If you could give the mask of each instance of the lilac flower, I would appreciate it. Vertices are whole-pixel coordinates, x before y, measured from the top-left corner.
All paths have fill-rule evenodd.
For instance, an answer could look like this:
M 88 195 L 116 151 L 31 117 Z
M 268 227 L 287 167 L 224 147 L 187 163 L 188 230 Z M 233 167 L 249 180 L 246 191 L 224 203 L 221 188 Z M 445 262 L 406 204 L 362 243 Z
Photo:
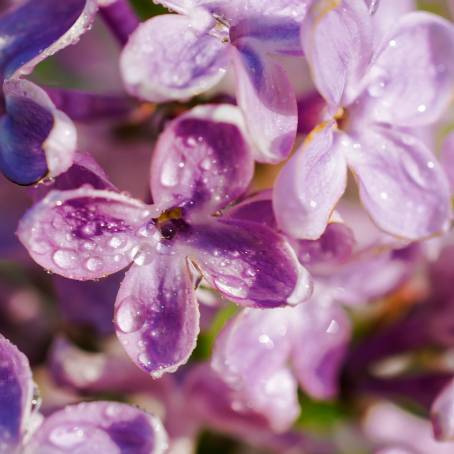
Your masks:
M 100 452 L 112 453 L 131 452 L 147 454 L 152 453 L 163 453 L 167 447 L 166 435 L 160 421 L 156 418 L 128 405 L 114 402 L 92 402 L 68 406 L 45 418 L 36 411 L 36 399 L 33 395 L 34 387 L 31 371 L 27 358 L 5 338 L 0 335 L 0 452 L 6 454 L 15 453 L 56 454 L 70 450 L 74 453 L 83 454 L 93 453 L 93 446 Z
M 198 107 L 171 123 L 161 136 L 155 148 L 151 171 L 151 189 L 156 205 L 150 206 L 121 193 L 84 186 L 77 190 L 53 191 L 27 213 L 19 225 L 18 236 L 35 261 L 47 269 L 68 278 L 83 280 L 99 278 L 115 272 L 134 262 L 121 285 L 116 301 L 115 318 L 118 337 L 133 360 L 142 368 L 156 375 L 172 370 L 186 361 L 194 348 L 199 327 L 199 314 L 194 293 L 194 283 L 188 268 L 189 261 L 202 273 L 208 283 L 234 302 L 248 306 L 265 308 L 298 303 L 309 296 L 311 289 L 308 273 L 299 264 L 292 250 L 283 237 L 261 224 L 229 217 L 221 212 L 244 193 L 252 177 L 253 161 L 249 146 L 241 132 L 241 115 L 237 108 L 228 105 Z
M 440 443 L 435 440 L 432 433 L 429 421 L 401 409 L 395 405 L 388 402 L 379 402 L 371 406 L 367 412 L 363 426 L 365 434 L 375 447 L 374 453 L 381 454 L 417 454 L 421 453 L 440 454 L 449 454 L 453 452 L 454 447 L 454 443 Z
M 338 303 L 363 304 L 394 289 L 412 269 L 412 260 L 400 260 L 392 255 L 391 250 L 393 243 L 367 220 L 365 215 L 343 206 L 341 213 L 347 224 L 331 223 L 318 241 L 289 239 L 302 263 L 309 269 L 314 280 L 314 293 L 309 301 L 294 308 L 284 308 L 265 311 L 246 309 L 229 321 L 217 339 L 212 359 L 212 366 L 234 390 L 238 404 L 244 403 L 267 418 L 275 430 L 287 430 L 298 416 L 297 383 L 309 394 L 316 399 L 327 399 L 335 396 L 338 389 L 338 374 L 346 353 L 350 335 L 350 321 Z M 275 221 L 269 192 L 248 199 L 232 210 L 231 216 L 242 219 L 253 219 L 274 226 Z M 349 227 L 355 226 L 355 236 Z
M 286 164 L 275 185 L 274 206 L 280 227 L 294 237 L 316 239 L 322 234 L 339 199 L 345 191 L 347 179 L 347 167 L 351 169 L 358 183 L 360 197 L 370 216 L 381 229 L 396 236 L 413 239 L 429 236 L 446 230 L 450 219 L 449 189 L 446 178 L 434 156 L 412 131 L 432 123 L 438 119 L 449 102 L 454 73 L 454 30 L 452 24 L 441 18 L 424 12 L 415 12 L 404 15 L 382 38 L 380 46 L 374 46 L 373 23 L 363 2 L 347 0 L 329 3 L 318 1 L 312 5 L 302 24 L 302 45 L 312 71 L 316 86 L 327 102 L 327 120 L 316 128 L 307 138 L 300 151 Z
M 299 27 L 307 7 L 307 0 L 284 0 L 268 2 L 252 0 L 159 0 L 163 5 L 180 13 L 155 17 L 142 24 L 131 36 L 121 58 L 121 69 L 127 89 L 133 94 L 148 100 L 158 102 L 176 99 L 186 99 L 205 91 L 221 80 L 227 69 L 231 67 L 235 71 L 237 99 L 246 119 L 247 126 L 258 149 L 255 159 L 265 162 L 278 162 L 288 155 L 293 145 L 297 128 L 297 111 L 295 95 L 284 69 L 273 57 L 277 55 L 301 55 L 302 51 L 299 41 Z
M 55 0 L 42 0 L 38 2 L 29 0 L 11 8 L 0 17 L 0 81 L 3 87 L 0 112 L 0 168 L 7 178 L 19 184 L 27 185 L 32 184 L 47 176 L 52 177 L 68 169 L 72 162 L 72 156 L 76 147 L 76 134 L 75 127 L 67 116 L 56 108 L 46 93 L 36 85 L 21 78 L 22 74 L 29 74 L 39 62 L 63 48 L 77 41 L 82 33 L 88 29 L 95 15 L 97 7 L 95 0 L 69 0 L 62 2 Z

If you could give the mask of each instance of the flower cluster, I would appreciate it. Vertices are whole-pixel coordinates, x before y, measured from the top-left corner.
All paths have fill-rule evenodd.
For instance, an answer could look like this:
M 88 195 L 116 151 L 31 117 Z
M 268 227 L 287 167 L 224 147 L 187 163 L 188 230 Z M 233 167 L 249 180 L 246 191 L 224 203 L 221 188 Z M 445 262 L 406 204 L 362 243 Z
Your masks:
M 0 454 L 116 453 L 120 454 L 230 452 L 250 446 L 278 453 L 339 454 L 355 452 L 441 454 L 454 452 L 454 321 L 452 203 L 454 188 L 454 142 L 452 104 L 454 89 L 454 4 L 438 0 L 429 11 L 412 0 L 160 0 L 155 4 L 142 0 L 12 0 L 0 5 L 0 170 L 4 177 L 0 185 Z

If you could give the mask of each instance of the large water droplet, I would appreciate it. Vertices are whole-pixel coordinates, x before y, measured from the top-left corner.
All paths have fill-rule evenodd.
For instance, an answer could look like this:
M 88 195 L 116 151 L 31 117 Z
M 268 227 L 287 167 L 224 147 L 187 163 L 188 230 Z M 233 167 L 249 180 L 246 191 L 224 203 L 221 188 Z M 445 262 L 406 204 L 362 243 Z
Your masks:
M 65 450 L 69 450 L 74 448 L 82 443 L 85 439 L 85 433 L 83 429 L 75 425 L 70 425 L 66 426 L 59 426 L 52 430 L 49 436 L 49 441 L 57 447 Z
M 133 297 L 127 297 L 120 302 L 116 310 L 114 319 L 115 323 L 119 330 L 125 333 L 132 333 L 137 331 L 143 326 L 145 321 L 141 302 L 137 298 Z
M 137 265 L 142 266 L 151 263 L 151 262 L 156 251 L 152 245 L 148 243 L 143 243 L 133 248 L 131 252 L 131 258 Z
M 287 303 L 291 305 L 295 305 L 300 303 L 309 297 L 312 291 L 312 282 L 309 274 L 306 269 L 301 266 L 299 268 L 297 280 L 295 287 L 291 295 L 287 299 Z
M 101 269 L 103 264 L 103 260 L 101 258 L 97 257 L 91 257 L 85 262 L 85 266 L 87 270 L 93 272 L 97 271 Z
M 53 254 L 52 258 L 55 264 L 62 269 L 72 269 L 76 267 L 78 263 L 78 257 L 73 251 L 65 249 L 59 249 Z
M 215 286 L 222 292 L 230 296 L 240 298 L 245 298 L 248 292 L 246 288 L 241 284 L 237 282 L 235 283 L 226 282 L 226 280 L 221 278 L 214 281 Z
M 178 182 L 178 169 L 172 160 L 167 160 L 164 164 L 161 170 L 161 184 L 167 187 L 174 187 Z

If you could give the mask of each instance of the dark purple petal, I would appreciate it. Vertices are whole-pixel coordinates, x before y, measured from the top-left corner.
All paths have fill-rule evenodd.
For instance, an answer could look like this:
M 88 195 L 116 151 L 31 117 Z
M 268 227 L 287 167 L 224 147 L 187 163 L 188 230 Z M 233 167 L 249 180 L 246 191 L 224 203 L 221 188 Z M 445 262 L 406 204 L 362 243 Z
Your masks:
M 25 454 L 60 454 L 64 452 L 70 452 L 74 454 L 93 454 L 94 450 L 99 453 L 120 454 L 130 453 L 139 454 L 163 454 L 167 448 L 167 436 L 161 423 L 157 418 L 129 405 L 115 402 L 90 402 L 66 407 L 48 417 L 33 435 L 25 450 Z
M 0 452 L 6 454 L 12 452 L 21 444 L 23 434 L 26 428 L 26 423 L 31 411 L 33 392 L 33 385 L 31 371 L 29 363 L 26 357 L 12 344 L 0 334 Z
M 242 109 L 245 116 L 247 126 L 253 140 L 257 147 L 256 160 L 263 162 L 276 163 L 286 158 L 292 149 L 296 135 L 298 120 L 296 98 L 292 87 L 282 66 L 272 61 L 261 48 L 259 40 L 249 39 L 243 39 L 236 43 L 232 50 L 235 68 L 238 104 Z
M 241 114 L 237 107 L 226 105 L 212 106 L 208 105 L 193 109 L 170 123 L 160 137 L 154 151 L 151 173 L 151 185 L 152 195 L 157 205 L 165 207 L 184 206 L 189 211 L 202 211 L 207 214 L 211 214 L 233 202 L 245 192 L 252 178 L 253 172 L 253 164 L 252 151 L 244 133 Z
M 307 271 L 300 266 L 293 251 L 283 237 L 266 227 L 257 223 L 235 219 L 219 219 L 206 224 L 194 225 L 187 238 L 186 243 L 191 249 L 188 254 L 197 263 L 208 282 L 228 298 L 241 304 L 259 307 L 273 307 L 289 304 L 298 304 L 311 294 L 311 281 Z
M 94 0 L 29 0 L 21 3 L 19 7 L 10 10 L 0 18 L 0 34 L 2 38 L 0 46 L 0 78 L 10 78 L 20 69 L 24 72 L 30 72 L 38 62 L 61 49 L 77 41 L 82 33 L 88 29 L 93 21 L 97 6 Z
M 57 110 L 43 90 L 30 82 L 23 80 L 12 80 L 4 83 L 5 106 L 6 112 L 0 119 L 0 168 L 7 178 L 19 184 L 26 185 L 32 184 L 46 176 L 54 177 L 70 167 L 76 146 L 76 130 L 69 118 L 64 114 Z
M 65 172 L 61 174 L 51 181 L 44 184 L 37 184 L 32 190 L 33 199 L 37 201 L 45 197 L 51 191 L 55 189 L 63 191 L 73 189 L 77 189 L 84 185 L 90 185 L 93 189 L 117 191 L 117 189 L 109 180 L 105 172 L 93 158 L 89 154 L 77 152 L 74 156 L 73 165 Z
M 186 362 L 195 347 L 199 328 L 199 313 L 192 282 L 186 262 L 176 250 L 171 250 L 168 255 L 156 255 L 150 264 L 139 266 L 133 266 L 127 273 L 118 293 L 115 305 L 115 320 L 117 335 L 124 348 L 137 365 L 157 378 L 166 372 L 173 372 L 182 364 Z
M 131 33 L 136 29 L 139 24 L 139 20 L 133 9 L 132 5 L 129 4 L 128 0 L 116 0 L 113 2 L 109 2 L 99 10 L 104 20 L 123 47 L 126 44 Z
M 19 238 L 36 262 L 47 269 L 68 278 L 82 280 L 93 279 L 106 276 L 120 270 L 129 264 L 134 259 L 134 252 L 140 240 L 140 229 L 150 216 L 151 211 L 141 202 L 119 193 L 83 187 L 77 190 L 65 191 L 53 191 L 28 211 L 20 222 L 17 233 Z M 154 232 L 151 225 L 144 234 L 150 235 Z

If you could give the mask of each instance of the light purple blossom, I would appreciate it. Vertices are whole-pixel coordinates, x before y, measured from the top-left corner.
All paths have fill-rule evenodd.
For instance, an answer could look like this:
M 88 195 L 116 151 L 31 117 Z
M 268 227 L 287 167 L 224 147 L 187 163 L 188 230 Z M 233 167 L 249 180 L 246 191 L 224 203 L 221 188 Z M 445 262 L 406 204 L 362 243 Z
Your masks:
M 381 39 L 379 46 L 374 46 L 374 24 L 363 2 L 345 0 L 327 5 L 323 2 L 315 2 L 304 19 L 302 26 L 302 45 L 313 74 L 315 84 L 327 103 L 327 120 L 316 128 L 307 138 L 301 149 L 284 167 L 274 187 L 274 206 L 280 227 L 296 238 L 316 239 L 322 234 L 338 201 L 345 191 L 347 182 L 347 167 L 352 171 L 358 184 L 360 199 L 378 227 L 391 234 L 410 239 L 417 239 L 446 231 L 451 217 L 448 182 L 435 157 L 413 131 L 439 119 L 449 101 L 454 78 L 454 30 L 452 24 L 437 16 L 421 12 L 414 12 L 403 15 Z
M 219 1 L 181 0 L 161 0 L 163 5 L 179 13 L 158 16 L 143 23 L 132 35 L 122 54 L 121 63 L 122 74 L 127 88 L 131 93 L 150 101 L 183 100 L 206 91 L 222 79 L 229 67 L 235 72 L 237 101 L 245 116 L 247 127 L 257 147 L 256 160 L 276 163 L 288 156 L 294 143 L 297 127 L 297 110 L 294 92 L 284 69 L 276 59 L 275 55 L 301 55 L 302 51 L 299 39 L 299 28 L 307 8 L 307 1 L 284 0 L 271 2 L 232 0 Z
M 79 454 L 92 453 L 94 446 L 100 452 L 121 453 L 126 451 L 147 454 L 153 453 L 157 454 L 165 452 L 167 444 L 167 437 L 161 424 L 158 419 L 140 410 L 125 404 L 113 402 L 92 402 L 68 406 L 44 418 L 38 411 L 31 370 L 27 358 L 12 344 L 0 334 L 0 453 L 5 454 L 19 453 L 30 454 L 56 454 L 69 451 Z
M 46 268 L 67 278 L 83 280 L 99 278 L 120 270 L 134 262 L 121 285 L 116 299 L 115 320 L 118 337 L 133 360 L 142 368 L 156 375 L 173 370 L 186 361 L 194 348 L 199 328 L 199 312 L 194 293 L 194 279 L 189 267 L 198 269 L 209 284 L 227 298 L 242 305 L 266 308 L 298 303 L 310 296 L 311 288 L 308 272 L 299 264 L 293 251 L 283 237 L 260 223 L 231 218 L 224 210 L 245 192 L 252 176 L 253 160 L 249 145 L 242 134 L 241 115 L 236 107 L 227 106 L 200 106 L 169 124 L 154 149 L 150 186 L 156 205 L 147 205 L 122 193 L 85 186 L 75 190 L 51 192 L 28 212 L 19 225 L 18 235 L 36 262 Z

